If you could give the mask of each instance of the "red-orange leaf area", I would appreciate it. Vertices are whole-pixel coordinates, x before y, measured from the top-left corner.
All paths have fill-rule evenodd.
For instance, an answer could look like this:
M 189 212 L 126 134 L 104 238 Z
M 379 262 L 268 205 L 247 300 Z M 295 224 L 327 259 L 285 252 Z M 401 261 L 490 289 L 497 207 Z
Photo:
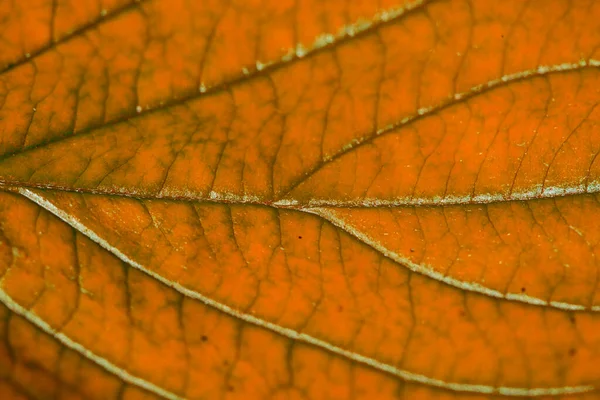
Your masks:
M 106 1 L 39 0 L 0 3 L 0 398 L 14 399 L 387 399 L 499 399 L 503 398 L 600 399 L 600 230 L 600 2 L 591 0 L 429 1 L 270 0 L 193 2 L 184 0 Z

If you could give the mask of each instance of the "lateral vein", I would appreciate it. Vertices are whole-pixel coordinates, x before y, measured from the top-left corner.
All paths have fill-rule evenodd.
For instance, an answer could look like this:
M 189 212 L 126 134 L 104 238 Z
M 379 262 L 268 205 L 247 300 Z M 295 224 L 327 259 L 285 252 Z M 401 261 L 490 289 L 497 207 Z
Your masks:
M 131 259 L 87 227 L 77 219 L 61 210 L 43 197 L 27 189 L 19 188 L 19 193 L 55 215 L 75 229 L 79 231 L 126 263 L 150 276 L 165 285 L 190 298 L 195 299 L 230 316 L 278 334 L 292 340 L 296 340 L 325 350 L 336 355 L 343 357 L 397 377 L 409 382 L 414 382 L 447 390 L 488 394 L 498 394 L 508 396 L 540 396 L 570 394 L 589 392 L 595 390 L 594 386 L 588 385 L 563 387 L 535 388 L 496 387 L 488 385 L 465 384 L 452 382 L 447 382 L 404 370 L 389 364 L 383 363 L 373 358 L 356 353 L 331 344 L 325 341 L 295 330 L 283 327 L 250 314 L 244 313 L 195 291 L 191 290 L 176 282 L 172 282 Z M 80 352 L 85 355 L 86 349 L 80 346 Z
M 72 349 L 86 358 L 128 383 L 141 388 L 170 400 L 183 400 L 183 398 L 156 385 L 143 379 L 133 375 L 117 366 L 109 361 L 95 354 L 79 343 L 75 342 L 63 333 L 55 331 L 50 325 L 34 313 L 14 301 L 4 290 L 0 289 L 0 301 L 14 313 L 24 318 L 35 326 L 56 339 L 68 348 Z

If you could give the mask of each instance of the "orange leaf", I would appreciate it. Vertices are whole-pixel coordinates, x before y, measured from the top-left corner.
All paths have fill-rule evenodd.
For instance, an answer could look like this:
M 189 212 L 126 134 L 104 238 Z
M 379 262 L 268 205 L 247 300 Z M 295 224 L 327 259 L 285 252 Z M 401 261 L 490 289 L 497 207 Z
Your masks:
M 0 5 L 0 129 L 0 290 L 4 348 L 0 349 L 0 392 L 11 398 L 376 398 L 597 398 L 600 387 L 600 264 L 597 260 L 600 174 L 600 3 L 580 0 L 486 1 L 294 1 L 198 2 L 151 0 L 144 1 L 70 2 Z

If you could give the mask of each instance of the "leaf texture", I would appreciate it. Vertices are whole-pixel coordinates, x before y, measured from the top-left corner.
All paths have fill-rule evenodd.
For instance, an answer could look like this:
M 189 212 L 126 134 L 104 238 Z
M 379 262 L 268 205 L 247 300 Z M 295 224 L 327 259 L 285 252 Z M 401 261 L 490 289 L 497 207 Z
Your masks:
M 592 1 L 388 1 L 298 1 L 202 2 L 150 0 L 146 1 L 5 3 L 0 9 L 0 153 L 0 295 L 1 307 L 0 392 L 15 398 L 408 398 L 597 398 L 600 379 L 600 277 L 597 262 L 600 173 L 600 3 Z

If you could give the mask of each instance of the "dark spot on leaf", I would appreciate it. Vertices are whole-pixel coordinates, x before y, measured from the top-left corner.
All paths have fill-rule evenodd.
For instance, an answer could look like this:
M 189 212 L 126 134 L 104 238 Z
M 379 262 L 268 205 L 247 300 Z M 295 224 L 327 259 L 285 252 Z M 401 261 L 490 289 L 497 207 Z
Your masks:
M 569 356 L 575 356 L 577 352 L 578 351 L 574 348 L 570 348 L 569 351 Z
M 201 339 L 203 342 L 207 342 L 208 341 L 208 337 L 205 335 L 203 335 L 202 334 Z
M 524 287 L 522 287 L 521 290 L 522 293 L 525 293 L 526 292 L 526 288 Z
M 414 248 L 410 248 L 410 252 L 414 252 L 415 251 Z
M 575 315 L 569 315 L 569 319 L 571 323 L 575 323 L 576 322 L 576 318 Z
M 231 392 L 235 391 L 234 390 L 234 387 L 230 385 L 228 385 L 227 390 Z
M 28 360 L 29 361 L 25 361 L 23 365 L 27 368 L 34 371 L 39 370 L 40 370 L 40 366 L 36 363 Z
M 302 239 L 302 236 L 298 236 L 299 239 Z

